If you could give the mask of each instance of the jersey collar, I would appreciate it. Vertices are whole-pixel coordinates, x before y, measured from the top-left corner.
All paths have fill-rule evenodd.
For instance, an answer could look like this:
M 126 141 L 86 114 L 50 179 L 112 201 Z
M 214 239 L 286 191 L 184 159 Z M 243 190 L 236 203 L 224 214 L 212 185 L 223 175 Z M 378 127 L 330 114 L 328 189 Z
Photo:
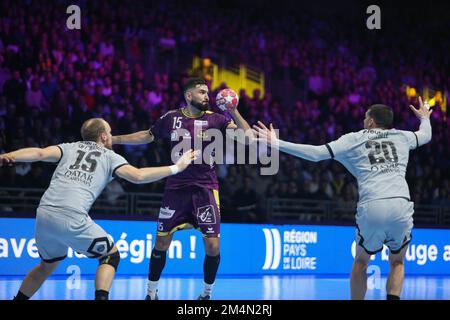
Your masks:
M 189 115 L 187 112 L 186 108 L 181 108 L 181 110 L 180 108 L 181 112 L 185 117 L 190 118 L 198 118 L 202 117 L 205 113 L 204 111 L 201 111 L 200 115 L 196 116 Z

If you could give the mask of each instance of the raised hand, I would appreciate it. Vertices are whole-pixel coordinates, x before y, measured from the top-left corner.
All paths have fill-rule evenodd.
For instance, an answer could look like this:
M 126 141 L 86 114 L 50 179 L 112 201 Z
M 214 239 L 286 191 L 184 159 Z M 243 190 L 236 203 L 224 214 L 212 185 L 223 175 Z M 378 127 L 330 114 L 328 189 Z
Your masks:
M 270 129 L 267 128 L 262 122 L 258 121 L 258 125 L 253 125 L 253 130 L 254 134 L 259 138 L 257 140 L 268 144 L 269 145 L 273 146 L 278 144 L 279 142 L 277 135 L 274 128 L 272 124 L 269 125 Z
M 429 105 L 428 102 L 425 102 L 425 104 L 420 96 L 419 97 L 419 109 L 417 109 L 412 105 L 410 105 L 410 108 L 418 118 L 429 118 L 433 110 L 431 110 Z

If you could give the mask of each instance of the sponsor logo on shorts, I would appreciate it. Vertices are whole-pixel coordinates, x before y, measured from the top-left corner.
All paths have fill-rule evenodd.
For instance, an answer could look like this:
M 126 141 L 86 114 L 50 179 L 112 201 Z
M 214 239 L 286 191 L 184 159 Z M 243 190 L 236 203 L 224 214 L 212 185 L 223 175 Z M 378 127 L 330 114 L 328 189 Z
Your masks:
M 162 207 L 160 208 L 159 217 L 161 219 L 168 219 L 172 218 L 176 210 L 173 210 L 168 207 L 162 208 Z
M 206 233 L 207 233 L 209 234 L 214 233 L 214 228 L 212 227 L 208 227 Z
M 201 207 L 197 209 L 197 216 L 198 224 L 216 224 L 216 219 L 214 207 L 211 205 L 206 205 L 208 206 Z
M 87 250 L 87 252 L 94 256 L 102 255 L 108 252 L 112 246 L 113 245 L 109 243 L 109 238 L 105 237 L 101 237 L 93 240 L 90 246 Z

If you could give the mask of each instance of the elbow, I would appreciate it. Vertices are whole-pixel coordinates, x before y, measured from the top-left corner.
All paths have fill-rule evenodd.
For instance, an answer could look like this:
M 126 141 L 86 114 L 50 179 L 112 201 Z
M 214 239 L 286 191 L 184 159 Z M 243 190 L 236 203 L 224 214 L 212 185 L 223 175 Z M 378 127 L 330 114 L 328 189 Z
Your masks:
M 140 184 L 144 183 L 144 178 L 143 174 L 141 174 L 140 170 L 136 170 L 136 171 L 129 175 L 129 179 L 126 179 L 135 184 Z
M 422 145 L 428 144 L 430 142 L 432 138 L 432 134 L 431 129 L 430 131 L 423 135 L 422 138 L 423 138 L 421 144 Z
M 138 173 L 134 178 L 134 183 L 137 184 L 143 184 L 145 181 L 144 176 L 142 174 Z

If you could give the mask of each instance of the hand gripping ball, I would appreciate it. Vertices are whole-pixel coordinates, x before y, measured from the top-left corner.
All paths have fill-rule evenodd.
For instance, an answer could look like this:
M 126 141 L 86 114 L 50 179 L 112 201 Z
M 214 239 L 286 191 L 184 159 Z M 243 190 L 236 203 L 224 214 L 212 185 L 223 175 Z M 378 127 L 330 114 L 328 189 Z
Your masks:
M 236 93 L 236 92 L 231 89 L 223 89 L 217 94 L 216 99 L 216 103 L 219 109 L 223 111 L 228 111 L 232 110 L 236 108 L 239 102 L 239 97 Z

